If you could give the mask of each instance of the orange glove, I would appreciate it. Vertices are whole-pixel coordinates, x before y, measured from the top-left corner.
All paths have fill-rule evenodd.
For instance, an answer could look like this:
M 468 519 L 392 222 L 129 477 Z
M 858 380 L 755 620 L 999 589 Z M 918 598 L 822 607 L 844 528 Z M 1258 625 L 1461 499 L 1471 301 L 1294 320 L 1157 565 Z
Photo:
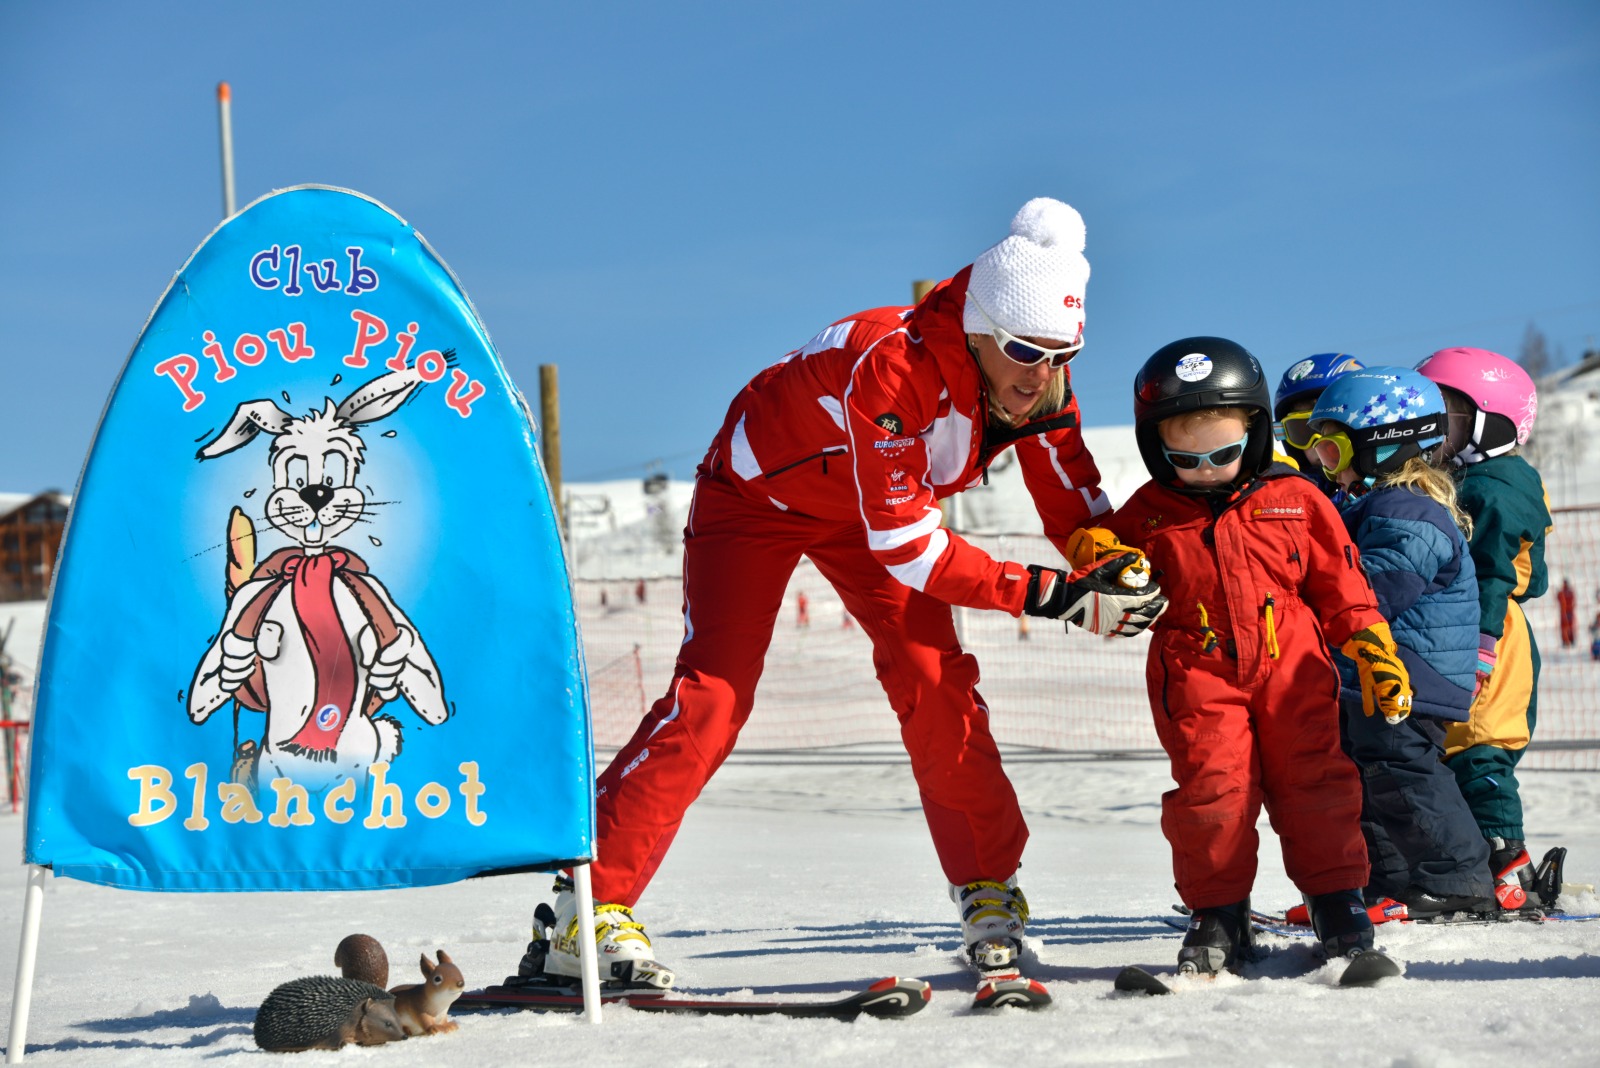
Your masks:
M 1341 651 L 1356 663 L 1360 680 L 1364 714 L 1369 717 L 1380 711 L 1390 725 L 1397 724 L 1410 715 L 1413 694 L 1408 673 L 1400 659 L 1387 622 L 1378 622 L 1356 633 L 1341 647 Z
M 1151 568 L 1148 560 L 1141 551 L 1119 542 L 1113 533 L 1104 527 L 1078 528 L 1069 538 L 1066 556 L 1074 573 L 1081 572 L 1110 558 L 1132 556 L 1128 561 L 1118 561 L 1117 582 L 1125 588 L 1139 590 L 1148 586 L 1151 581 Z

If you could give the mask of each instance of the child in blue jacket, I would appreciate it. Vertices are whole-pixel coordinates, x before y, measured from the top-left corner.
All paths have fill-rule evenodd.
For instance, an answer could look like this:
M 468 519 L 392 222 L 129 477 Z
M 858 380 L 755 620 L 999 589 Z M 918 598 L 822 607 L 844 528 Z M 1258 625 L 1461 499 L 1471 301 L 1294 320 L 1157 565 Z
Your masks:
M 1310 420 L 1314 453 L 1329 478 L 1340 484 L 1343 517 L 1412 681 L 1412 716 L 1393 726 L 1363 707 L 1355 663 L 1339 655 L 1345 748 L 1361 769 L 1363 788 L 1362 825 L 1372 867 L 1367 904 L 1403 903 L 1414 917 L 1456 912 L 1491 912 L 1497 907 L 1488 867 L 1488 848 L 1451 769 L 1443 763 L 1446 727 L 1467 720 L 1474 695 L 1478 652 L 1478 590 L 1474 563 L 1461 529 L 1471 524 L 1456 503 L 1454 482 L 1441 462 L 1447 427 L 1444 398 L 1436 385 L 1414 370 L 1379 366 L 1336 377 L 1319 398 Z

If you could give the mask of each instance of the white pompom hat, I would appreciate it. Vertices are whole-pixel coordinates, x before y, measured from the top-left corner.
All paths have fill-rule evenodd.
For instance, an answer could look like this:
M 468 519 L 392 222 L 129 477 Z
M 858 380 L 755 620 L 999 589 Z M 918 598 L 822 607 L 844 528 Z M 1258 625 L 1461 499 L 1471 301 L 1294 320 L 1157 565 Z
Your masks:
M 1055 199 L 1039 197 L 1026 202 L 1011 221 L 1009 236 L 980 255 L 973 264 L 963 318 L 964 331 L 976 334 L 992 333 L 984 312 L 996 324 L 1015 335 L 1055 339 L 1067 344 L 1081 343 L 1084 320 L 1084 295 L 1091 268 L 1083 254 L 1086 237 L 1084 221 L 1075 209 Z

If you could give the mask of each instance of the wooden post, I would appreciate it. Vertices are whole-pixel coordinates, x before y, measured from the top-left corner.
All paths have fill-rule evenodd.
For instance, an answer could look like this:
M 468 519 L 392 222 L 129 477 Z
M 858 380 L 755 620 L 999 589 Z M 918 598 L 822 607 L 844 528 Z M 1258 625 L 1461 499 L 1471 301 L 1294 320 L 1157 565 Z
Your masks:
M 223 219 L 230 218 L 236 211 L 231 120 L 231 88 L 225 80 L 217 85 L 221 150 L 223 196 Z
M 564 532 L 565 526 L 562 487 L 557 364 L 540 364 L 539 369 L 540 395 L 540 436 L 542 457 L 549 481 L 558 523 Z
M 927 293 L 932 290 L 937 283 L 936 280 L 923 279 L 912 282 L 913 303 L 920 303 Z

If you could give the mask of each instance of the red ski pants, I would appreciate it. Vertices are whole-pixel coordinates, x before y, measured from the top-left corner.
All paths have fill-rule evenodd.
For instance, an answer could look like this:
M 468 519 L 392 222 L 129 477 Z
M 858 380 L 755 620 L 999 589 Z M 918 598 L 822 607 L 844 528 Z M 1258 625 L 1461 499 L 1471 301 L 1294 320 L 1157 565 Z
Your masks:
M 644 717 L 632 738 L 600 776 L 597 788 L 597 858 L 593 872 L 595 900 L 633 906 L 663 859 L 688 807 L 731 751 L 752 707 L 756 686 L 789 578 L 803 554 L 811 558 L 873 641 L 875 671 L 899 720 L 927 821 L 946 877 L 952 884 L 1010 877 L 1018 867 L 1028 831 L 988 726 L 988 711 L 977 691 L 978 664 L 958 646 L 950 606 L 897 582 L 870 554 L 862 526 L 780 512 L 766 501 L 752 501 L 718 475 L 700 476 L 685 533 L 684 570 L 685 634 L 669 689 Z
M 1176 788 L 1163 795 L 1162 829 L 1173 851 L 1176 886 L 1182 901 L 1191 908 L 1216 907 L 1247 898 L 1255 880 L 1259 842 L 1256 825 L 1263 801 L 1282 846 L 1286 874 L 1302 893 L 1318 894 L 1366 886 L 1369 874 L 1368 857 L 1359 822 L 1362 802 L 1359 771 L 1340 749 L 1338 678 L 1307 611 L 1284 612 L 1277 628 L 1281 655 L 1245 672 L 1221 647 L 1204 654 L 1194 633 L 1172 630 L 1155 635 L 1147 664 L 1147 681 L 1157 733 L 1169 757 Z

